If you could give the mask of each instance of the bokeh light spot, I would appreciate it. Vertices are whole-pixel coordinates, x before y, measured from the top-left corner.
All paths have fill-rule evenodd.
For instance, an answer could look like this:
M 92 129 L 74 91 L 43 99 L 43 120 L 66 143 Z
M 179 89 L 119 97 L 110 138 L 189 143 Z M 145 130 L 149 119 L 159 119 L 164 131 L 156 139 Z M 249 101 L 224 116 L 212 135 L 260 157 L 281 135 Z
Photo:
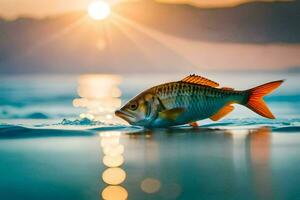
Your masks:
M 119 168 L 108 168 L 103 172 L 102 177 L 104 182 L 111 185 L 117 185 L 123 183 L 126 178 L 126 173 L 123 169 Z
M 142 190 L 146 193 L 154 193 L 159 191 L 161 186 L 161 184 L 159 180 L 151 178 L 147 178 L 143 180 L 140 187 L 141 187 Z
M 119 186 L 109 186 L 105 188 L 102 192 L 102 198 L 106 200 L 124 200 L 128 198 L 128 192 L 123 187 Z

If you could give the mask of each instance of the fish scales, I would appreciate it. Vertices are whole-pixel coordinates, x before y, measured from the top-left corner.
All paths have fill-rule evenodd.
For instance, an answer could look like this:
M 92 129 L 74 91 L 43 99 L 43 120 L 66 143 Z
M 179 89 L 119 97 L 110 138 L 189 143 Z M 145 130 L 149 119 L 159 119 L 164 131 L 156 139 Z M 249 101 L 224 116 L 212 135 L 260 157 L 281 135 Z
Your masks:
M 235 92 L 211 87 L 209 86 L 204 86 L 196 84 L 187 83 L 179 82 L 172 82 L 170 83 L 164 84 L 157 86 L 154 90 L 166 108 L 170 109 L 178 107 L 183 107 L 187 110 L 186 115 L 194 115 L 201 112 L 205 115 L 211 115 L 214 113 L 224 105 L 228 98 L 236 96 L 236 98 L 243 95 L 235 90 Z

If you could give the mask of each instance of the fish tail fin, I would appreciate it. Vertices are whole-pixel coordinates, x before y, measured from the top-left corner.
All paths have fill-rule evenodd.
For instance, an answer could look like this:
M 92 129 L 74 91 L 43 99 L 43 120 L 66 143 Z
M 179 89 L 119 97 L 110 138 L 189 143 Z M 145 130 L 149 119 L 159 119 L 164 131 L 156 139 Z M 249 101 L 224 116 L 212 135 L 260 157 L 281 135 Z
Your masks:
M 263 97 L 271 93 L 272 92 L 281 85 L 284 81 L 285 80 L 277 80 L 279 81 L 275 81 L 264 84 L 253 88 L 247 91 L 249 98 L 246 104 L 247 107 L 256 113 L 264 117 L 271 119 L 275 119 L 275 117 L 269 109 L 267 105 L 263 99 Z

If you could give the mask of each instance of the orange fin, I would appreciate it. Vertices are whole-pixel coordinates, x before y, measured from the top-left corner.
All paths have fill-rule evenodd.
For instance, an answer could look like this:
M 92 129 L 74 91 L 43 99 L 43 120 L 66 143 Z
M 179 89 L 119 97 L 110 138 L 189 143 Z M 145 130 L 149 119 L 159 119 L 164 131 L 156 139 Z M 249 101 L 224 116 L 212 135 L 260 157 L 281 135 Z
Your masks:
M 233 88 L 227 87 L 223 87 L 219 89 L 225 90 L 232 91 L 235 89 Z
M 174 108 L 172 109 L 166 110 L 159 112 L 159 117 L 164 119 L 171 120 L 176 120 L 177 117 L 185 111 L 185 109 L 183 108 Z
M 227 105 L 225 106 L 218 111 L 217 113 L 210 117 L 211 120 L 216 121 L 220 120 L 222 118 L 228 114 L 235 109 L 234 108 L 234 107 L 230 105 Z
M 203 85 L 214 87 L 218 87 L 219 85 L 219 84 L 204 77 L 203 77 L 193 74 L 194 75 L 190 75 L 181 80 L 181 82 L 191 83 Z
M 188 124 L 191 126 L 194 127 L 199 127 L 198 123 L 196 122 L 192 122 Z
M 246 104 L 247 107 L 258 114 L 264 117 L 271 119 L 275 119 L 275 117 L 269 109 L 263 99 L 264 96 L 272 92 L 277 88 L 283 83 L 283 80 L 279 80 L 279 81 L 270 82 L 256 87 L 249 90 L 249 99 L 247 103 Z

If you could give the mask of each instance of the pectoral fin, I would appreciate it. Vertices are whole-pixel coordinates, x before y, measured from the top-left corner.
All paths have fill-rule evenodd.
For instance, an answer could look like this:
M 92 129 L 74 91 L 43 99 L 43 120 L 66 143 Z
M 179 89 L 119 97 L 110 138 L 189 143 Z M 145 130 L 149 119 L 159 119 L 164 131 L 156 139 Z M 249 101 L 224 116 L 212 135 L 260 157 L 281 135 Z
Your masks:
M 220 120 L 222 118 L 228 114 L 232 111 L 233 111 L 234 107 L 230 105 L 227 105 L 222 108 L 216 113 L 212 116 L 210 118 L 211 120 L 216 121 Z
M 159 113 L 159 117 L 163 119 L 172 120 L 176 120 L 177 117 L 182 114 L 185 110 L 185 108 L 172 108 L 174 109 L 164 110 L 160 112 Z

